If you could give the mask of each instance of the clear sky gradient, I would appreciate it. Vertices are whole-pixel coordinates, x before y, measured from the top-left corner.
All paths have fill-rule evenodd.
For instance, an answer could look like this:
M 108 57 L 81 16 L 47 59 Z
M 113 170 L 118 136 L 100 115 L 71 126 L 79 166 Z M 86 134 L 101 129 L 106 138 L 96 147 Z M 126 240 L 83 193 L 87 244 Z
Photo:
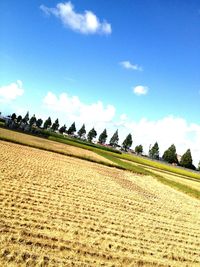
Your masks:
M 29 1 L 25 0 L 14 1 L 10 0 L 0 0 L 0 109 L 3 113 L 20 112 L 24 114 L 28 110 L 38 116 L 44 117 L 50 115 L 53 119 L 58 118 L 69 127 L 75 118 L 78 126 L 85 122 L 88 126 L 95 125 L 99 130 L 107 127 L 111 134 L 118 127 L 122 137 L 131 132 L 133 136 L 134 146 L 141 143 L 148 148 L 153 142 L 158 141 L 162 151 L 174 142 L 180 155 L 190 146 L 196 162 L 200 159 L 200 118 L 199 114 L 200 90 L 200 1 L 188 0 L 124 0 L 74 0 L 70 2 L 66 1 L 42 0 Z

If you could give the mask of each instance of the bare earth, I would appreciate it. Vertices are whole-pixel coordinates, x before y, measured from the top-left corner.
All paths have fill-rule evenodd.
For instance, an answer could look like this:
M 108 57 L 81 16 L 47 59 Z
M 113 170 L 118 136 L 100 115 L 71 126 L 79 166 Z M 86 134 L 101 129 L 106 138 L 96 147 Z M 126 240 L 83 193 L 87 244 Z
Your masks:
M 0 260 L 0 266 L 126 266 L 200 266 L 200 201 L 186 195 L 160 183 L 150 176 L 140 176 L 124 171 L 49 152 L 10 143 L 0 141 Z

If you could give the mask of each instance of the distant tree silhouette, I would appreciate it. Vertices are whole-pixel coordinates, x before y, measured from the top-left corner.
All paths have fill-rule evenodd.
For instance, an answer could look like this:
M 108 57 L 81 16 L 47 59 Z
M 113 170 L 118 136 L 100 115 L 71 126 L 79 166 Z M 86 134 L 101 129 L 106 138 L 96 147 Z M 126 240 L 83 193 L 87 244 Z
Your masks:
M 132 135 L 129 133 L 125 139 L 122 144 L 122 147 L 126 152 L 128 148 L 129 149 L 131 146 L 133 141 L 132 140 Z
M 11 116 L 12 121 L 15 121 L 17 117 L 15 113 L 14 112 Z
M 91 141 L 92 143 L 92 141 L 97 135 L 97 133 L 95 129 L 93 128 L 88 132 L 87 139 L 90 143 Z
M 59 126 L 59 122 L 58 117 L 52 125 L 51 129 L 54 131 L 58 130 Z
M 189 148 L 182 156 L 180 161 L 180 165 L 183 167 L 191 169 L 195 169 L 195 166 L 191 163 L 193 162 L 191 152 Z
M 153 159 L 159 159 L 159 147 L 157 141 L 149 151 L 149 157 Z
M 107 131 L 105 128 L 104 130 L 100 135 L 98 141 L 100 144 L 105 144 L 106 143 L 107 135 Z
M 84 123 L 80 129 L 79 128 L 78 134 L 79 138 L 82 138 L 86 133 L 85 125 Z
M 20 124 L 22 120 L 22 116 L 20 114 L 17 118 L 17 123 Z
M 143 146 L 141 145 L 139 145 L 135 147 L 135 153 L 140 154 L 142 154 L 143 150 Z
M 73 122 L 71 126 L 69 128 L 67 132 L 69 135 L 73 135 L 76 131 L 76 129 L 75 122 Z
M 119 139 L 118 134 L 118 130 L 116 130 L 116 131 L 111 138 L 109 143 L 111 146 L 116 147 L 118 144 Z
M 36 125 L 37 118 L 36 120 L 35 114 L 34 114 L 29 121 L 29 125 L 32 127 L 35 123 Z
M 36 122 L 36 125 L 39 129 L 42 125 L 43 121 L 42 119 L 38 119 Z
M 23 123 L 24 123 L 28 124 L 29 118 L 29 113 L 28 111 L 23 119 L 22 118 Z
M 178 161 L 176 152 L 176 148 L 174 144 L 172 144 L 164 153 L 162 157 L 163 159 L 164 160 L 168 162 L 169 163 L 174 163 L 178 164 Z
M 44 123 L 44 124 L 43 128 L 46 129 L 50 128 L 52 123 L 51 120 L 51 119 L 49 116 L 48 118 Z
M 62 125 L 64 126 L 60 127 L 59 131 L 62 135 L 65 131 L 66 133 L 66 125 Z

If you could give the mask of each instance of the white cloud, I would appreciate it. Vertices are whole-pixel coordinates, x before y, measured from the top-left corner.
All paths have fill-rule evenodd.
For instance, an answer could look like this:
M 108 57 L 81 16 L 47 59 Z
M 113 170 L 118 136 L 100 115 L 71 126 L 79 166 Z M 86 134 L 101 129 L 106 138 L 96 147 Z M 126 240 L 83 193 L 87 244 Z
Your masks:
M 68 94 L 64 93 L 57 95 L 49 91 L 44 98 L 43 101 L 45 112 L 44 118 L 50 115 L 53 121 L 58 117 L 61 124 L 67 123 L 66 124 L 68 128 L 73 121 L 75 121 L 78 130 L 84 122 L 85 123 L 87 132 L 94 126 L 97 131 L 98 135 L 106 128 L 108 133 L 108 142 L 115 131 L 119 128 L 119 137 L 120 139 L 119 144 L 121 144 L 129 132 L 133 137 L 133 148 L 137 145 L 142 144 L 144 148 L 145 153 L 148 153 L 149 146 L 154 144 L 157 140 L 160 150 L 160 156 L 162 156 L 164 152 L 171 144 L 175 144 L 178 154 L 182 155 L 189 147 L 191 150 L 193 159 L 193 163 L 197 166 L 200 159 L 200 125 L 192 123 L 188 123 L 184 118 L 171 116 L 173 115 L 167 116 L 159 120 L 148 120 L 143 118 L 139 121 L 132 120 L 124 113 L 117 118 L 116 117 L 116 110 L 114 106 L 110 105 L 105 106 L 101 101 L 89 104 L 84 103 L 76 96 L 69 96 Z
M 140 85 L 137 86 L 133 88 L 133 92 L 137 95 L 146 95 L 148 92 L 148 87 Z
M 22 96 L 24 92 L 24 89 L 22 87 L 22 81 L 18 80 L 14 83 L 13 83 L 6 85 L 0 87 L 0 103 L 6 103 L 11 101 L 15 99 L 19 96 Z
M 157 141 L 159 145 L 160 151 L 160 156 L 162 156 L 164 151 L 172 144 L 175 144 L 177 151 L 177 153 L 181 155 L 186 152 L 187 149 L 190 148 L 192 153 L 194 163 L 197 165 L 200 159 L 200 125 L 192 123 L 188 123 L 184 118 L 176 117 L 171 115 L 156 121 L 151 121 L 144 118 L 138 122 L 131 120 L 127 119 L 126 121 L 120 120 L 116 125 L 123 138 L 130 132 L 133 134 L 133 148 L 137 145 L 142 144 L 146 153 L 148 153 L 149 148 L 150 144 L 153 145 Z
M 75 96 L 69 96 L 65 93 L 63 93 L 58 96 L 52 93 L 53 92 L 48 92 L 43 101 L 44 105 L 51 110 L 61 113 L 63 118 L 65 118 L 65 121 L 75 121 L 79 124 L 85 123 L 90 126 L 95 126 L 99 125 L 103 126 L 106 123 L 110 123 L 115 115 L 115 107 L 111 105 L 107 105 L 105 108 L 101 101 L 99 101 L 95 103 L 90 104 L 86 104 L 80 101 L 79 97 Z
M 133 64 L 128 61 L 124 61 L 120 62 L 120 64 L 123 68 L 133 70 L 142 71 L 143 70 L 142 67 L 138 66 L 137 64 Z
M 111 28 L 111 24 L 107 23 L 106 21 L 100 22 L 99 18 L 92 12 L 87 10 L 82 14 L 80 13 L 76 13 L 74 9 L 74 7 L 70 1 L 69 2 L 63 3 L 58 3 L 55 8 L 51 8 L 44 6 L 46 5 L 41 5 L 40 8 L 46 15 L 50 15 L 52 14 L 61 20 L 64 25 L 65 26 L 75 31 L 85 34 L 93 34 L 98 33 L 107 34 L 111 34 L 112 30 Z

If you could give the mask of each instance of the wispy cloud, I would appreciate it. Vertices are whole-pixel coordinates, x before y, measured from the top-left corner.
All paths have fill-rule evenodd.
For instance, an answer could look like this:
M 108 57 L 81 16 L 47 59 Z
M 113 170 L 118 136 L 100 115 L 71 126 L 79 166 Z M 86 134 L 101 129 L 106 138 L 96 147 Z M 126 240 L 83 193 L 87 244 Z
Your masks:
M 46 15 L 53 15 L 60 19 L 62 21 L 63 25 L 75 31 L 79 32 L 83 34 L 93 34 L 97 33 L 104 34 L 111 34 L 112 30 L 111 25 L 104 20 L 103 22 L 100 22 L 99 18 L 91 11 L 85 10 L 83 14 L 75 12 L 74 7 L 71 2 L 67 2 L 65 3 L 58 3 L 55 8 L 51 8 L 44 6 L 46 5 L 41 5 L 40 8 Z
M 119 63 L 123 68 L 127 69 L 132 70 L 142 71 L 143 70 L 142 67 L 137 65 L 138 64 L 133 64 L 129 61 L 122 61 Z
M 146 95 L 147 94 L 149 89 L 148 88 L 147 86 L 137 85 L 139 86 L 134 87 L 133 90 L 134 94 L 139 95 Z
M 24 89 L 22 87 L 22 81 L 18 80 L 16 82 L 8 84 L 9 85 L 4 85 L 0 87 L 0 103 L 6 103 L 11 101 L 15 99 L 19 96 L 22 96 L 24 92 Z

